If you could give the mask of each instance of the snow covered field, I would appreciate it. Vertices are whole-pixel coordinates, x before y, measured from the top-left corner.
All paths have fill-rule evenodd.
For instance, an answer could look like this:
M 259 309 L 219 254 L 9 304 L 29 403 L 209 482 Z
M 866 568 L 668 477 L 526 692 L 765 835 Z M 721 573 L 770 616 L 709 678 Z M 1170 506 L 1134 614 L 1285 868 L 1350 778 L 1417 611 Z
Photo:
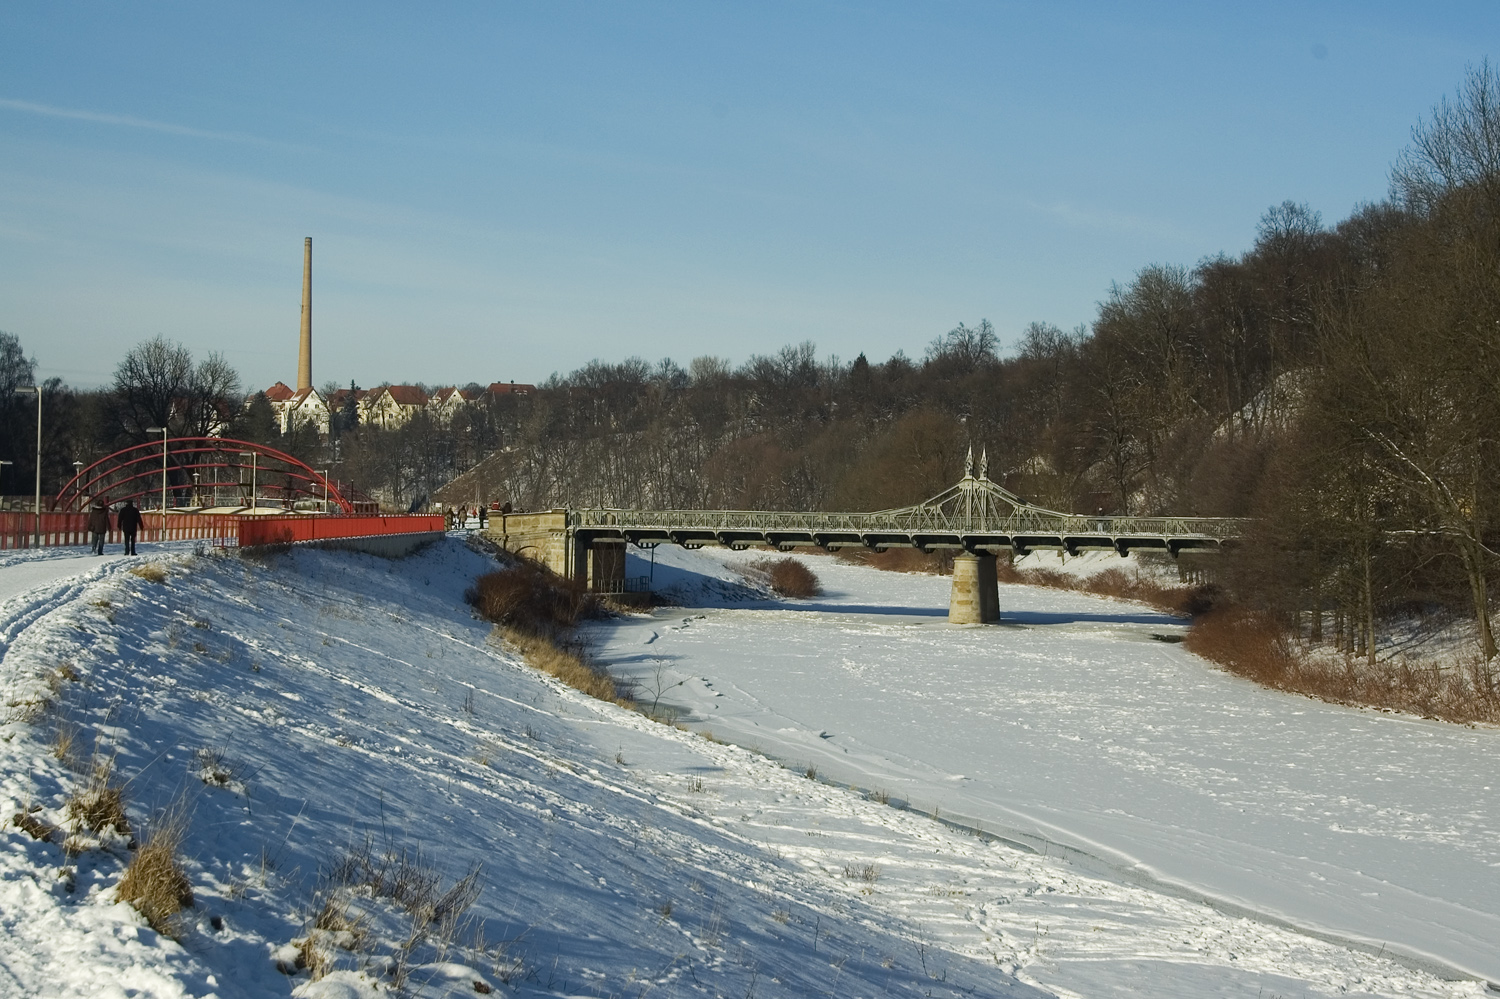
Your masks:
M 9 824 L 0 834 L 0 995 L 377 996 L 401 975 L 410 994 L 592 996 L 1299 996 L 1303 995 L 1482 996 L 1483 987 L 1205 903 L 1196 888 L 1307 925 L 1360 935 L 1491 974 L 1497 879 L 1494 798 L 1474 787 L 1497 733 L 1434 726 L 1257 692 L 1146 636 L 1176 626 L 1132 607 L 1049 591 L 1006 588 L 1007 627 L 948 628 L 945 581 L 814 562 L 831 596 L 793 605 L 755 601 L 716 555 L 661 549 L 658 568 L 705 608 L 602 623 L 593 630 L 617 669 L 678 686 L 664 693 L 721 736 L 763 748 L 796 768 L 592 701 L 521 666 L 462 605 L 462 590 L 493 563 L 452 538 L 404 561 L 301 550 L 260 563 L 184 545 L 148 557 L 170 572 L 158 583 L 127 571 L 146 560 L 5 557 L 0 563 L 0 693 L 11 714 L 0 730 L 0 813 L 67 826 L 64 804 L 91 756 L 115 759 L 137 833 L 174 800 L 191 810 L 184 851 L 196 901 L 172 942 L 112 898 L 128 845 L 107 835 L 76 857 Z M 339 859 L 369 843 L 441 876 L 440 892 L 480 864 L 483 893 L 452 933 L 335 874 Z M 282 972 L 329 896 L 342 892 L 360 929 L 312 936 L 339 970 L 319 982 Z M 802 774 L 804 765 L 893 795 L 890 806 Z M 981 838 L 931 819 L 933 806 L 1007 836 Z M 70 762 L 51 752 L 58 727 L 76 731 Z M 1164 891 L 1130 862 L 1195 889 Z M 1362 918 L 1350 891 L 1380 883 Z

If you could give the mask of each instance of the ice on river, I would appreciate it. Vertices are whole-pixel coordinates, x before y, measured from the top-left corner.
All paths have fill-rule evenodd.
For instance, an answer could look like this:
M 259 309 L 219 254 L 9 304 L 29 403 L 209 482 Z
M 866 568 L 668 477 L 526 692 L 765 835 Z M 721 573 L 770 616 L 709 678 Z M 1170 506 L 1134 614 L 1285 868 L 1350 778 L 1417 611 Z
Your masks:
M 692 723 L 859 787 L 884 789 L 896 798 L 1045 850 L 1067 846 L 1082 851 L 1110 877 L 1176 886 L 1193 897 L 1500 980 L 1500 732 L 1333 705 L 1260 688 L 1155 637 L 1181 635 L 1182 622 L 1136 604 L 1027 586 L 1001 586 L 1001 624 L 963 627 L 946 623 L 947 578 L 882 572 L 820 556 L 802 556 L 826 585 L 824 597 L 740 605 L 721 596 L 738 571 L 763 555 L 662 547 L 654 570 L 688 607 L 596 627 L 605 658 L 620 672 L 687 683 L 669 693 Z M 652 571 L 644 561 L 628 567 L 631 576 Z

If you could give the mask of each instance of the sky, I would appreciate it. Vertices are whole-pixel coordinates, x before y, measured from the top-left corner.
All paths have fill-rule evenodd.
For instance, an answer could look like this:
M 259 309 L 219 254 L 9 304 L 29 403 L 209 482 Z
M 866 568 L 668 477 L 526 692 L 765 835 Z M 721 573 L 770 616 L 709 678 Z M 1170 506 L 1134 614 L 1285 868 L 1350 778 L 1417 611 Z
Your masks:
M 1389 168 L 1417 121 L 1500 44 L 1500 3 L 718 3 L 231 3 L 75 4 L 11 0 L 0 6 L 0 329 L 17 335 L 42 372 L 81 387 L 107 384 L 125 351 L 155 334 L 228 357 L 250 389 L 296 379 L 303 236 L 314 238 L 314 382 L 538 382 L 596 359 L 722 356 L 734 362 L 810 339 L 823 357 L 914 355 L 955 324 L 989 318 L 1007 344 L 1032 320 L 1069 328 L 1092 320 L 1109 287 L 1153 263 L 1185 263 L 1249 248 L 1264 210 L 1286 199 L 1307 203 L 1331 223 L 1386 193 Z

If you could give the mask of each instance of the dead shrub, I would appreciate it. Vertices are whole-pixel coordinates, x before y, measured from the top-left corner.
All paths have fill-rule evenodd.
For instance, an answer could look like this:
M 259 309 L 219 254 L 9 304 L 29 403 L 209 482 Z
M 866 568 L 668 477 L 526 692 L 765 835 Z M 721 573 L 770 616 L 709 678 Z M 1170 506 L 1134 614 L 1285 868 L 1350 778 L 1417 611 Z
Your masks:
M 1186 649 L 1220 665 L 1229 671 L 1273 688 L 1287 689 L 1295 670 L 1295 661 L 1282 630 L 1269 616 L 1233 606 L 1210 613 L 1197 620 L 1182 644 Z
M 1412 663 L 1403 657 L 1367 662 L 1363 657 L 1312 652 L 1298 648 L 1284 622 L 1271 615 L 1231 606 L 1217 609 L 1198 619 L 1183 646 L 1228 670 L 1275 689 L 1297 693 L 1335 703 L 1394 710 L 1457 723 L 1500 722 L 1500 700 L 1489 681 L 1489 667 L 1476 652 L 1474 660 L 1451 663 Z
M 116 896 L 118 900 L 133 905 L 156 931 L 168 936 L 176 936 L 178 912 L 195 904 L 191 883 L 181 865 L 178 852 L 187 827 L 187 814 L 179 805 L 167 811 L 152 826 L 144 842 L 133 857 L 117 887 Z
M 790 556 L 779 559 L 764 559 L 757 562 L 755 567 L 766 573 L 773 592 L 782 597 L 799 598 L 808 598 L 820 595 L 823 589 L 815 573 L 799 560 Z
M 131 574 L 150 582 L 161 584 L 167 581 L 169 574 L 165 568 L 157 563 L 148 563 L 136 564 L 127 570 Z
M 952 575 L 952 553 L 943 551 L 928 553 L 915 548 L 895 547 L 877 551 L 872 548 L 840 548 L 835 555 L 841 560 L 887 571 Z
M 513 631 L 534 635 L 556 635 L 597 612 L 597 600 L 580 581 L 565 580 L 540 564 L 522 559 L 513 567 L 481 576 L 465 594 L 465 599 L 483 618 Z
M 1008 559 L 997 560 L 997 579 L 1004 583 L 1040 586 L 1144 603 L 1168 613 L 1194 617 L 1211 612 L 1222 600 L 1222 592 L 1217 585 L 1167 586 L 1122 568 L 1111 568 L 1086 576 L 1080 576 L 1048 568 L 1017 569 Z
M 844 869 L 844 876 L 851 880 L 857 880 L 873 884 L 880 876 L 881 872 L 879 865 L 869 864 L 860 865 L 856 864 L 847 864 Z

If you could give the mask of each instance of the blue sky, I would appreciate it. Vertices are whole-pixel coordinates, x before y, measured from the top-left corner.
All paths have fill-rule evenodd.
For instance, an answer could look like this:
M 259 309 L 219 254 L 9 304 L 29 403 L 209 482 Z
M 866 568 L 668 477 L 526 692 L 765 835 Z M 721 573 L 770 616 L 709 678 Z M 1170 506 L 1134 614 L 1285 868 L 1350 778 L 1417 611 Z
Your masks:
M 536 381 L 596 358 L 725 356 L 736 362 L 808 338 L 838 356 L 914 354 L 954 324 L 989 318 L 1008 342 L 1032 319 L 1069 326 L 1090 321 L 1109 285 L 1154 262 L 1194 263 L 1208 254 L 1244 251 L 1265 208 L 1285 199 L 1307 202 L 1331 222 L 1385 193 L 1388 168 L 1419 118 L 1500 42 L 1500 4 L 909 3 L 61 4 L 12 0 L 0 7 L 0 328 L 17 334 L 44 371 L 80 385 L 104 384 L 129 346 L 156 333 L 229 356 L 251 388 L 295 377 L 303 236 L 315 238 L 315 381 Z

